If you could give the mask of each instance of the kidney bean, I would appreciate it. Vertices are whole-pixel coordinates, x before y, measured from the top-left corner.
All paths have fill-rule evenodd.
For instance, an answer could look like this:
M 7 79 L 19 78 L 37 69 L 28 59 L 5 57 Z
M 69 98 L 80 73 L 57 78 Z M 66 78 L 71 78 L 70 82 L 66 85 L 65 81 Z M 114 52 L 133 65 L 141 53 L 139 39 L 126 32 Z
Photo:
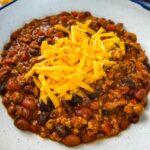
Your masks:
M 16 53 L 17 55 L 17 50 L 15 49 L 10 49 L 8 53 L 9 57 L 13 57 Z
M 77 110 L 76 109 L 76 113 L 78 116 L 82 116 L 89 119 L 92 115 L 92 111 L 88 108 L 81 108 Z
M 99 101 L 92 101 L 90 104 L 90 109 L 94 110 L 98 110 L 100 108 Z
M 14 115 L 16 111 L 16 107 L 14 105 L 10 105 L 7 109 L 9 114 L 12 115 Z
M 31 85 L 26 85 L 26 87 L 25 85 L 23 89 L 24 91 L 24 92 L 28 94 L 32 94 L 33 92 L 33 86 Z
M 22 109 L 22 115 L 21 113 L 22 117 L 23 117 L 27 119 L 31 118 L 30 117 L 30 113 L 31 115 L 30 110 L 29 110 L 25 108 Z
M 2 68 L 0 68 L 0 78 L 4 78 L 5 75 L 9 73 L 10 73 L 11 69 L 10 67 L 6 66 Z
M 104 104 L 104 107 L 107 109 L 112 110 L 117 108 L 118 107 L 123 106 L 127 104 L 127 101 L 123 99 L 119 101 L 109 102 L 111 101 L 109 101 Z
M 2 102 L 6 107 L 8 105 L 10 101 L 8 97 L 5 96 L 2 100 Z
M 72 134 L 69 135 L 63 138 L 62 142 L 64 142 L 62 143 L 68 146 L 75 146 L 80 144 L 80 137 L 76 135 Z
M 22 101 L 22 105 L 26 108 L 31 110 L 35 110 L 36 108 L 36 103 L 34 101 L 27 98 L 26 98 Z
M 14 91 L 19 89 L 18 85 L 17 85 L 13 79 L 10 79 L 7 84 L 7 89 L 11 91 Z
M 26 120 L 30 119 L 30 111 L 27 109 L 23 107 L 19 106 L 17 106 L 16 109 L 16 114 L 17 116 L 21 116 L 26 119 L 28 119 Z
M 137 91 L 134 95 L 137 100 L 143 100 L 141 99 L 145 98 L 146 94 L 146 90 L 145 89 L 141 89 Z
M 81 138 L 83 143 L 93 142 L 91 141 L 95 140 L 96 136 L 96 134 L 94 132 L 90 131 L 86 131 L 86 132 L 81 134 Z
M 113 24 L 108 24 L 106 28 L 107 28 L 108 31 L 116 31 L 116 26 Z
M 3 60 L 4 64 L 9 65 L 11 65 L 15 63 L 16 62 L 12 59 L 14 58 L 5 58 L 4 62 Z
M 41 128 L 35 125 L 31 125 L 30 128 L 31 131 L 37 133 L 39 132 L 40 129 Z
M 37 121 L 33 121 L 30 127 L 30 130 L 33 132 L 38 133 L 40 131 L 40 127 Z
M 16 127 L 23 130 L 28 130 L 30 126 L 29 122 L 25 119 L 21 118 L 19 120 L 18 118 L 15 122 Z
M 122 118 L 121 119 L 120 124 L 120 128 L 123 130 L 127 128 L 129 124 L 129 120 L 125 117 L 124 117 Z

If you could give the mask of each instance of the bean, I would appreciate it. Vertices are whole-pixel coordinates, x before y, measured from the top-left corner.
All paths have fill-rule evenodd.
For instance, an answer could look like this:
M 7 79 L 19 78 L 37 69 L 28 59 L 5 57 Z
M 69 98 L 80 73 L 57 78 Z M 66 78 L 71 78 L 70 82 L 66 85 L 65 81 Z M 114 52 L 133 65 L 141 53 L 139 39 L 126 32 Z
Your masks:
M 38 56 L 39 55 L 39 51 L 37 49 L 29 48 L 29 50 L 28 50 L 31 55 L 34 56 Z
M 146 66 L 149 73 L 150 71 L 150 64 L 148 63 L 146 63 Z
M 32 94 L 33 92 L 33 86 L 31 85 L 26 85 L 26 87 L 25 85 L 23 89 L 24 91 L 24 92 L 28 94 Z
M 93 100 L 99 96 L 99 94 L 97 93 L 91 93 L 93 94 L 89 94 L 88 97 L 92 100 Z
M 128 127 L 129 123 L 128 119 L 126 117 L 122 117 L 124 118 L 121 118 L 120 127 L 122 130 L 126 129 Z
M 56 125 L 55 130 L 58 134 L 60 137 L 64 137 L 67 136 L 68 133 L 66 128 L 62 125 Z
M 11 56 L 14 56 L 16 53 L 17 55 L 17 50 L 16 49 L 13 49 L 9 50 L 9 54 L 8 52 L 9 56 L 13 57 Z
M 21 54 L 20 60 L 23 61 L 27 61 L 29 59 L 29 55 L 27 51 L 26 49 L 26 51 L 22 51 Z
M 51 112 L 54 108 L 54 107 L 53 103 L 49 100 L 47 102 L 47 104 L 46 104 L 43 102 L 40 103 L 40 109 L 42 112 L 46 111 L 44 112 Z
M 104 108 L 102 108 L 102 113 L 105 117 L 106 116 L 111 114 L 111 110 Z
M 29 122 L 25 119 L 21 118 L 19 120 L 18 118 L 15 122 L 16 127 L 23 130 L 28 130 L 30 126 Z
M 10 101 L 8 97 L 5 96 L 2 100 L 3 103 L 6 107 L 8 105 Z
M 36 103 L 34 101 L 27 98 L 26 98 L 22 101 L 22 105 L 26 108 L 31 110 L 35 110 L 36 108 Z
M 71 101 L 69 102 L 73 105 L 76 105 L 82 103 L 82 97 L 76 95 L 74 96 L 73 96 Z
M 22 111 L 21 115 L 23 115 L 21 116 L 27 119 L 31 118 L 30 117 L 30 110 L 29 110 L 25 108 L 23 108 Z
M 81 135 L 81 138 L 83 143 L 87 143 L 92 141 L 95 140 L 96 136 L 96 134 L 95 133 L 91 131 L 88 131 L 84 133 Z
M 33 121 L 30 127 L 30 130 L 33 132 L 38 133 L 40 131 L 40 127 L 37 121 Z
M 129 118 L 129 121 L 132 123 L 137 123 L 139 120 L 139 115 L 133 114 L 135 115 L 131 115 Z
M 73 109 L 71 105 L 70 106 L 70 102 L 66 101 L 62 101 L 62 103 L 66 109 L 69 114 L 72 114 L 73 113 Z
M 40 45 L 42 41 L 46 40 L 46 37 L 44 35 L 40 35 L 42 36 L 39 36 L 37 42 L 38 40 L 38 42 Z
M 4 76 L 10 72 L 11 70 L 11 68 L 7 66 L 6 66 L 2 68 L 0 68 L 0 77 L 1 79 L 5 77 Z
M 14 105 L 10 105 L 7 109 L 9 114 L 12 115 L 14 115 L 16 111 L 16 107 Z
M 27 109 L 23 107 L 19 106 L 17 106 L 16 109 L 16 114 L 17 116 L 21 116 L 26 119 L 28 120 L 30 117 L 30 111 Z
M 92 101 L 90 104 L 90 109 L 94 110 L 98 110 L 100 108 L 99 101 Z
M 69 135 L 62 139 L 64 140 L 62 140 L 63 144 L 64 144 L 68 146 L 75 146 L 80 144 L 80 137 L 76 135 L 72 134 Z
M 5 94 L 6 90 L 5 85 L 4 84 L 0 84 L 0 94 L 3 95 Z
M 107 26 L 107 30 L 110 31 L 116 31 L 116 26 L 112 24 L 108 24 Z
M 92 115 L 92 111 L 88 108 L 81 108 L 77 110 L 76 109 L 76 113 L 78 116 L 82 116 L 89 119 Z
M 117 102 L 118 101 L 114 102 L 116 101 L 112 102 L 106 102 L 104 105 L 105 108 L 111 110 L 116 109 L 118 107 L 123 106 L 127 104 L 127 101 L 123 99 L 121 100 Z
M 32 120 L 34 120 L 38 118 L 38 110 L 34 110 L 32 113 Z
M 144 106 L 148 105 L 147 104 L 147 97 L 146 97 L 142 99 L 141 104 Z
M 97 139 L 101 139 L 104 138 L 104 133 L 98 133 L 96 136 Z
M 7 89 L 11 91 L 14 91 L 19 89 L 17 84 L 16 84 L 14 80 L 10 79 L 7 84 Z
M 145 98 L 146 94 L 146 90 L 145 89 L 142 89 L 138 90 L 134 95 L 136 99 L 137 97 L 137 100 L 143 100 L 141 99 Z
M 12 59 L 14 58 L 5 58 L 4 62 L 3 60 L 4 64 L 9 65 L 11 65 L 15 63 L 16 62 Z
M 9 42 L 5 44 L 3 50 L 6 51 L 11 47 L 11 43 Z
M 125 79 L 124 81 L 123 79 L 123 83 L 127 84 L 128 86 L 132 88 L 136 88 L 136 86 L 133 80 L 129 79 Z
M 62 32 L 58 32 L 55 34 L 55 38 L 63 38 L 64 37 L 64 33 Z
M 49 117 L 49 113 L 46 113 L 44 112 L 40 114 L 38 118 L 38 121 L 40 125 L 44 125 L 48 119 Z

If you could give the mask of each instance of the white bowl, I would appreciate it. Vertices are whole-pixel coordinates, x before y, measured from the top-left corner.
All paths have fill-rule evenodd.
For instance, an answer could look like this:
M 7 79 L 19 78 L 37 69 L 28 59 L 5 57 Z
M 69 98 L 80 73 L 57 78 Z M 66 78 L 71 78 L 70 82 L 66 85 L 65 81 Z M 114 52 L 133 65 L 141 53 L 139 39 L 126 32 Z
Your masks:
M 95 16 L 100 17 L 104 17 L 112 20 L 116 22 L 123 22 L 127 30 L 136 33 L 139 41 L 145 50 L 147 55 L 150 60 L 150 13 L 139 6 L 129 1 L 121 0 L 114 0 L 116 1 L 108 0 L 46 0 L 20 0 L 0 10 L 0 49 L 2 49 L 5 43 L 9 41 L 9 38 L 12 32 L 21 27 L 26 23 L 30 22 L 33 18 L 41 18 L 45 16 L 59 13 L 63 11 L 75 11 L 73 10 L 82 11 L 89 11 Z M 57 150 L 61 149 L 62 150 L 76 149 L 81 150 L 95 150 L 99 149 L 106 150 L 150 150 L 150 108 L 149 110 L 150 102 L 147 106 L 143 116 L 141 118 L 139 123 L 132 125 L 118 136 L 103 140 L 98 140 L 95 142 L 88 144 L 83 144 L 79 146 L 73 148 L 69 148 L 63 145 L 56 142 L 50 141 L 52 140 L 43 139 L 38 136 L 28 132 L 24 132 L 18 129 L 13 125 L 13 121 L 8 115 L 5 109 L 0 102 L 0 150 Z

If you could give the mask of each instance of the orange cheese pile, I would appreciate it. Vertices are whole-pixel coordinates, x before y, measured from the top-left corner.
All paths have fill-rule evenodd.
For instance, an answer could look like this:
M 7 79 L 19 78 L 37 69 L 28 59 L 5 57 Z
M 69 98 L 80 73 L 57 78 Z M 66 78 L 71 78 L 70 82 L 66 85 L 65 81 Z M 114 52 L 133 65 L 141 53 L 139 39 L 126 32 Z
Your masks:
M 94 92 L 94 89 L 90 85 L 101 79 L 106 77 L 105 68 L 113 66 L 115 62 L 111 60 L 113 52 L 117 52 L 125 54 L 124 42 L 120 40 L 116 33 L 112 32 L 106 32 L 102 27 L 96 32 L 89 27 L 91 20 L 89 20 L 84 24 L 78 22 L 72 26 L 70 30 L 61 25 L 57 25 L 53 28 L 67 33 L 68 37 L 58 39 L 53 46 L 46 41 L 43 41 L 41 47 L 41 55 L 37 59 L 41 61 L 35 64 L 29 71 L 25 76 L 25 80 L 32 76 L 35 84 L 40 90 L 40 96 L 39 100 L 47 104 L 47 100 L 49 97 L 55 107 L 59 107 L 62 100 L 71 100 L 73 95 L 83 96 L 82 89 L 86 90 L 90 92 Z

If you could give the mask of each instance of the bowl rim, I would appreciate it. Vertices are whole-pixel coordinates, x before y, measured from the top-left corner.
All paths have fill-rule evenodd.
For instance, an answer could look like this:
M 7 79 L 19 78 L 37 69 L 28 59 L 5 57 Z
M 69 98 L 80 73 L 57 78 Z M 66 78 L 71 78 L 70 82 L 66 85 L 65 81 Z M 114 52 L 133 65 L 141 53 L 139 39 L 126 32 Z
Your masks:
M 1 7 L 0 6 L 0 11 L 14 3 L 18 1 L 19 0 L 13 0 L 13 1 Z

